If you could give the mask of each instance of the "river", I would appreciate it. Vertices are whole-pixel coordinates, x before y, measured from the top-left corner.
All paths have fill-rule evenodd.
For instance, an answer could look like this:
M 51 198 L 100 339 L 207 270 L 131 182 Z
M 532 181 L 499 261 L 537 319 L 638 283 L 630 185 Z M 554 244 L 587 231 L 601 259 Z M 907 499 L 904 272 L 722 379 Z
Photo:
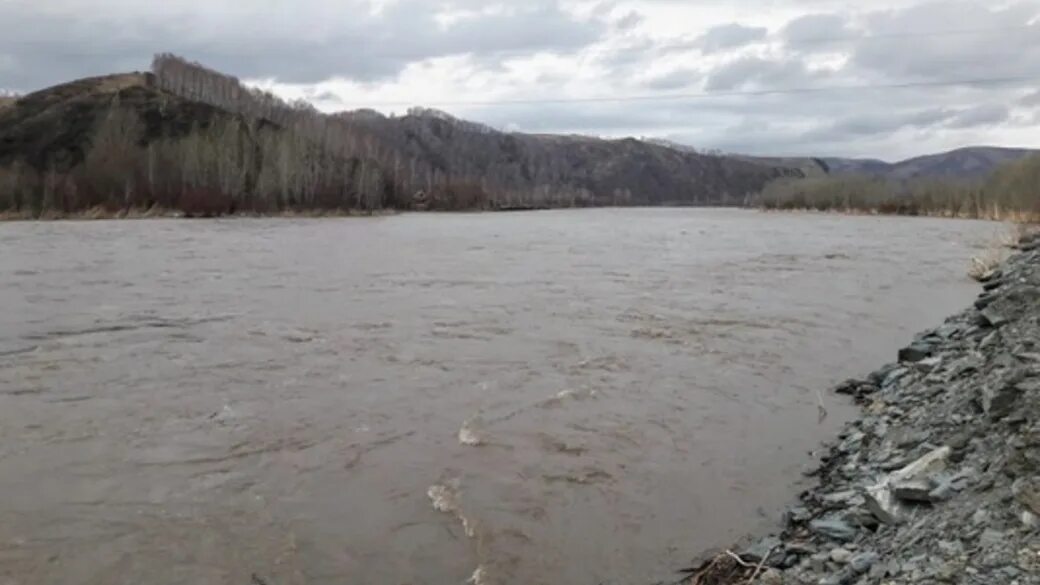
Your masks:
M 772 527 L 796 493 L 811 452 L 855 413 L 829 386 L 889 362 L 912 335 L 968 305 L 978 287 L 965 276 L 968 260 L 1001 226 L 979 221 L 767 213 L 713 209 L 602 209 L 489 214 L 410 214 L 381 218 L 98 221 L 0 224 L 0 584 L 457 584 L 475 576 L 480 584 L 647 584 L 672 576 L 699 552 Z M 819 421 L 818 394 L 829 414 Z

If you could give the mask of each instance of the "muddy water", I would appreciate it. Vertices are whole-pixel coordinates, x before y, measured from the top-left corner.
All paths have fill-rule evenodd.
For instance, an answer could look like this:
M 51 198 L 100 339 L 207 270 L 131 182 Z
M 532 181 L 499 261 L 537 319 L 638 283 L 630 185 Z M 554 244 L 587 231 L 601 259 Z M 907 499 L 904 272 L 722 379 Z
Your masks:
M 508 214 L 416 215 L 374 219 L 92 222 L 0 224 L 0 584 L 216 583 L 321 584 L 451 584 L 475 577 L 483 584 L 643 584 L 667 577 L 697 552 L 770 525 L 794 494 L 808 452 L 852 414 L 839 398 L 824 394 L 830 417 L 817 421 L 817 390 L 891 360 L 898 344 L 967 304 L 977 288 L 963 276 L 973 246 L 989 241 L 999 227 L 981 222 L 775 214 L 721 210 L 589 210 Z

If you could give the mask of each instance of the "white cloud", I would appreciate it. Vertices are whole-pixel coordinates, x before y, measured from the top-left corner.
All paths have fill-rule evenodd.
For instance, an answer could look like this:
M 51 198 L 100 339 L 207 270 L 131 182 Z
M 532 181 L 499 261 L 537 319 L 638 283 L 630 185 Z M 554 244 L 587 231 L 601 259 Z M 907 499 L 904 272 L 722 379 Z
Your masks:
M 870 155 L 891 158 L 962 146 L 966 141 L 1039 147 L 1040 95 L 1040 0 L 951 0 L 879 0 L 854 6 L 834 0 L 702 0 L 534 0 L 524 3 L 499 0 L 300 0 L 291 4 L 277 0 L 168 0 L 159 4 L 125 0 L 4 0 L 0 2 L 0 69 L 3 86 L 26 90 L 80 76 L 147 67 L 152 52 L 171 51 L 263 85 L 289 97 L 306 97 L 325 110 L 370 106 L 387 112 L 404 110 L 404 104 L 431 105 L 499 127 L 542 132 L 579 132 L 610 136 L 658 136 L 689 141 L 700 147 L 773 154 Z M 467 105 L 463 102 L 686 94 L 794 89 L 809 87 L 861 88 L 825 92 L 586 103 Z M 868 89 L 895 84 L 1019 76 L 1038 78 L 1028 82 L 893 89 Z

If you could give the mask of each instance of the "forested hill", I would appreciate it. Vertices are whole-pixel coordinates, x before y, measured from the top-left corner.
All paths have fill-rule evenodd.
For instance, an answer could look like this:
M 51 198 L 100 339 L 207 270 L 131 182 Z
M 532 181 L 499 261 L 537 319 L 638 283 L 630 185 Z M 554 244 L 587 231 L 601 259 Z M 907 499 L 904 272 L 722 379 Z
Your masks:
M 481 125 L 459 120 L 442 112 L 414 108 L 404 117 L 389 118 L 370 112 L 339 114 L 339 118 L 352 121 L 354 127 L 408 160 L 416 159 L 430 164 L 437 182 L 444 181 L 473 187 L 480 192 L 489 194 L 495 205 L 504 206 L 703 205 L 737 205 L 745 203 L 747 195 L 757 193 L 767 181 L 782 176 L 800 176 L 800 171 L 785 167 L 755 163 L 729 157 L 695 154 L 633 139 L 605 140 L 581 136 L 542 135 L 500 132 Z
M 481 209 L 618 205 L 740 205 L 775 177 L 802 176 L 799 169 L 732 157 L 699 154 L 632 139 L 614 140 L 501 132 L 432 110 L 412 109 L 407 116 L 392 118 L 367 110 L 325 116 L 305 102 L 287 103 L 270 94 L 244 86 L 236 79 L 172 55 L 158 55 L 151 72 L 84 79 L 36 92 L 0 105 L 0 211 L 69 213 L 97 207 L 112 209 L 162 207 L 200 214 L 315 209 L 410 208 L 417 199 L 434 209 Z

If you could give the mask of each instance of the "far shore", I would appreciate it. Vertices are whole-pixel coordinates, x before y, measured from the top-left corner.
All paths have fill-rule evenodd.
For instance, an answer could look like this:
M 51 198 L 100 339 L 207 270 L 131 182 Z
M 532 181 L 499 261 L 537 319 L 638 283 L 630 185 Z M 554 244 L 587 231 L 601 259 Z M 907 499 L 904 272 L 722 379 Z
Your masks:
M 294 209 L 270 212 L 240 211 L 229 213 L 188 213 L 176 209 L 156 207 L 146 208 L 133 207 L 115 210 L 98 207 L 85 210 L 69 212 L 50 210 L 37 214 L 29 210 L 15 211 L 0 211 L 0 222 L 121 220 L 164 219 L 303 218 L 316 218 L 378 217 L 398 215 L 404 213 L 511 213 L 521 211 L 547 211 L 557 209 L 604 209 L 711 208 L 780 213 L 889 217 L 958 219 L 990 221 L 1022 225 L 1040 225 L 1040 217 L 1037 213 L 998 209 L 983 210 L 977 213 L 959 213 L 944 211 L 921 211 L 907 212 L 857 208 L 829 208 L 823 209 L 808 207 L 781 208 L 761 206 L 741 206 L 711 205 L 699 206 L 683 205 L 675 206 L 663 205 L 659 206 L 624 206 L 571 207 L 523 209 L 517 208 L 498 208 L 459 210 L 419 210 L 386 208 L 375 210 L 343 209 Z

